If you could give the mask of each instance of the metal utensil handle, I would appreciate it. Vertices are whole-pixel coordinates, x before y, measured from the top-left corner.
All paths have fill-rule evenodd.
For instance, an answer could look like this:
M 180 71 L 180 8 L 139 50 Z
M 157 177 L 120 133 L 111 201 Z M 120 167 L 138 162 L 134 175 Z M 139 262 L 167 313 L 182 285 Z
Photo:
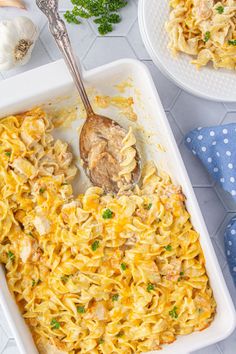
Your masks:
M 36 0 L 36 3 L 40 10 L 47 16 L 49 23 L 49 27 L 52 34 L 61 52 L 70 71 L 74 81 L 84 105 L 87 112 L 88 117 L 94 114 L 93 110 L 86 92 L 79 69 L 74 56 L 71 44 L 66 27 L 64 21 L 60 17 L 58 11 L 58 0 Z

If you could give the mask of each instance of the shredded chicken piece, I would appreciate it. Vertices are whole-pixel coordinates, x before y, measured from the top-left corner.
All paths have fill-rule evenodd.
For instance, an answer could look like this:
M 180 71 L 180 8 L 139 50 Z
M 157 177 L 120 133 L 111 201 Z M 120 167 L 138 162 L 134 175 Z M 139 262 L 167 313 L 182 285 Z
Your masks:
M 40 235 L 41 236 L 45 235 L 45 234 L 49 233 L 51 227 L 51 223 L 50 222 L 45 216 L 36 216 L 34 220 L 34 225 L 37 231 Z
M 214 5 L 214 1 L 212 0 L 195 0 L 194 3 L 194 5 L 196 9 L 196 16 L 200 19 L 205 20 L 212 16 L 213 11 L 212 9 Z
M 13 161 L 12 166 L 16 172 L 20 173 L 21 174 L 26 177 L 31 179 L 35 177 L 37 172 L 36 168 L 30 163 L 27 159 L 19 157 Z

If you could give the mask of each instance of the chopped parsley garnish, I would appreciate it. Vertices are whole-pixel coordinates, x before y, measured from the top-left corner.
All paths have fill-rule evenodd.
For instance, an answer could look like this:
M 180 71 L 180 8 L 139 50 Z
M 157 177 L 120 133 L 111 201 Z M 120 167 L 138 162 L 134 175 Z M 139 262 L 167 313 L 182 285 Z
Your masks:
M 236 46 L 236 39 L 232 40 L 228 40 L 228 44 L 231 45 Z
M 178 283 L 182 278 L 184 274 L 184 272 L 182 271 L 178 274 L 181 276 L 177 279 Z
M 104 35 L 113 30 L 113 24 L 119 23 L 121 21 L 121 17 L 119 14 L 120 9 L 126 6 L 128 2 L 125 0 L 71 0 L 73 6 L 72 10 L 67 10 L 64 16 L 68 23 L 80 24 L 82 19 L 94 18 L 94 22 L 98 25 L 98 30 L 101 35 Z
M 92 250 L 95 251 L 99 248 L 99 241 L 97 240 L 93 242 L 91 246 Z
M 65 14 L 64 15 L 64 16 L 68 23 L 80 24 L 82 22 L 78 20 L 76 16 L 73 12 L 74 11 L 71 11 L 67 10 Z
M 51 323 L 52 329 L 59 329 L 60 328 L 60 324 L 56 319 L 52 319 Z
M 85 313 L 85 307 L 83 306 L 77 306 L 77 312 L 81 314 Z
M 151 209 L 152 205 L 152 203 L 148 203 L 150 204 L 144 204 L 144 209 L 149 210 Z
M 177 307 L 175 305 L 174 307 L 170 312 L 169 310 L 169 314 L 172 318 L 177 319 L 178 317 L 178 315 L 176 311 L 177 311 Z
M 38 281 L 34 280 L 32 280 L 32 287 L 33 287 L 40 284 L 42 281 L 39 279 Z
M 61 277 L 62 282 L 65 283 L 68 281 L 69 277 L 69 275 L 65 275 Z
M 125 263 L 121 263 L 121 268 L 124 272 L 126 270 L 127 266 Z
M 153 290 L 154 290 L 154 285 L 150 283 L 149 283 L 147 287 L 147 291 L 150 292 Z
M 39 193 L 42 194 L 45 192 L 45 188 L 41 187 L 39 190 Z
M 8 258 L 12 261 L 14 261 L 15 257 L 15 256 L 10 250 L 7 254 Z
M 222 14 L 224 11 L 224 7 L 222 6 L 218 6 L 216 9 L 219 14 Z
M 202 308 L 198 308 L 198 312 L 201 313 L 203 312 L 203 309 Z
M 172 251 L 172 246 L 170 245 L 166 245 L 168 246 L 164 246 L 165 250 L 170 251 Z
M 103 219 L 111 219 L 113 215 L 113 213 L 110 209 L 106 209 L 103 213 L 102 215 Z
M 208 30 L 205 34 L 204 39 L 205 44 L 210 38 L 210 33 Z
M 123 336 L 124 334 L 123 330 L 122 332 L 121 330 L 116 336 L 117 338 L 118 336 L 118 338 Z
M 67 182 L 63 182 L 61 185 L 64 186 L 69 184 Z
M 112 296 L 112 301 L 115 302 L 113 301 L 118 301 L 119 297 L 119 294 L 115 294 Z
M 5 151 L 5 155 L 9 157 L 11 156 L 11 151 L 7 151 L 6 153 Z
M 98 344 L 103 344 L 105 342 L 101 337 L 98 341 Z

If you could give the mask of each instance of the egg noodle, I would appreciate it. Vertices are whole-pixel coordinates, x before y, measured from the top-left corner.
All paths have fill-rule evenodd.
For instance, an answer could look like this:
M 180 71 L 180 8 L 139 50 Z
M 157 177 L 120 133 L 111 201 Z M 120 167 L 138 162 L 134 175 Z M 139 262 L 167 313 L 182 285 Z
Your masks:
M 132 192 L 118 195 L 105 195 L 100 187 L 91 187 L 84 194 L 74 198 L 70 182 L 77 172 L 67 144 L 59 140 L 54 140 L 50 133 L 53 127 L 49 117 L 39 108 L 23 114 L 6 117 L 0 121 L 0 260 L 5 266 L 8 285 L 31 332 L 40 353 L 60 353 L 121 354 L 138 353 L 160 349 L 163 344 L 173 342 L 177 336 L 205 329 L 213 320 L 215 312 L 215 303 L 206 272 L 204 258 L 199 241 L 199 235 L 193 228 L 184 203 L 185 199 L 179 187 L 173 185 L 168 175 L 156 169 L 152 162 L 144 167 L 141 185 Z M 126 139 L 129 148 L 133 141 L 130 130 Z
M 224 68 L 234 70 L 236 69 L 236 0 L 224 0 L 220 1 L 212 0 L 170 0 L 171 12 L 166 27 L 169 37 L 169 47 L 175 56 L 179 51 L 195 57 L 195 59 L 191 62 L 199 68 L 206 65 L 212 61 L 214 68 Z

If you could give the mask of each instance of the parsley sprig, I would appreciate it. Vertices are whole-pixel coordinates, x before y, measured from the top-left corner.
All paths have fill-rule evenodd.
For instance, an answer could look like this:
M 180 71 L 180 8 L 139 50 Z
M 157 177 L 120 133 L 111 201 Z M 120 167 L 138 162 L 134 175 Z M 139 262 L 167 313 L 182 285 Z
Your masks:
M 209 40 L 211 35 L 209 31 L 207 31 L 204 36 L 204 41 L 205 43 L 209 41 L 207 40 Z
M 13 254 L 10 250 L 7 254 L 9 260 L 11 260 L 12 262 L 16 259 L 15 258 L 14 252 Z
M 127 268 L 127 265 L 123 262 L 121 264 L 121 268 L 124 272 Z
M 169 315 L 174 319 L 177 319 L 178 317 L 177 311 L 177 307 L 175 305 L 172 310 L 169 311 Z
M 145 204 L 144 207 L 144 209 L 149 210 L 152 208 L 152 203 L 148 203 L 150 204 Z
M 115 302 L 113 301 L 118 301 L 119 297 L 119 294 L 115 294 L 112 296 L 112 301 Z
M 92 243 L 91 247 L 93 252 L 94 251 L 95 251 L 99 248 L 100 244 L 98 240 L 96 240 Z
M 127 5 L 127 0 L 70 0 L 74 6 L 71 11 L 67 10 L 64 16 L 68 23 L 80 24 L 82 19 L 87 19 L 92 17 L 94 21 L 98 26 L 98 30 L 101 35 L 105 35 L 113 30 L 113 25 L 118 23 L 121 21 L 121 17 L 119 14 L 119 10 Z
M 224 7 L 222 6 L 218 6 L 216 9 L 216 11 L 220 14 L 222 14 L 224 11 Z
M 77 312 L 81 314 L 85 313 L 85 307 L 83 306 L 77 306 Z
M 236 39 L 232 40 L 228 40 L 228 44 L 231 45 L 236 46 Z
M 51 329 L 59 329 L 60 328 L 60 324 L 56 319 L 52 319 L 51 324 Z
M 154 285 L 151 283 L 150 282 L 147 286 L 146 290 L 149 292 L 152 292 L 150 291 L 154 290 Z
M 113 217 L 113 213 L 112 210 L 110 210 L 109 208 L 105 210 L 104 211 L 102 215 L 103 219 L 111 219 Z

